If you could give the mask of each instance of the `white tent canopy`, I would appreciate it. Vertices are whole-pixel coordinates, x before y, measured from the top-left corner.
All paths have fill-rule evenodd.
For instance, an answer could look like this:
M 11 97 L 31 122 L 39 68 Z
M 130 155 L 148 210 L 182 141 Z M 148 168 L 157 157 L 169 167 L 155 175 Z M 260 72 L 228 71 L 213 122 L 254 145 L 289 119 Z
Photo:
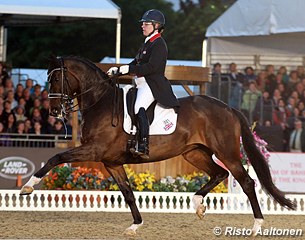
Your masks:
M 109 0 L 36 0 L 0 0 L 0 16 L 1 32 L 0 52 L 3 60 L 5 60 L 6 43 L 4 26 L 8 26 L 31 25 L 48 23 L 67 22 L 84 19 L 99 19 L 104 18 L 113 19 L 117 19 L 116 59 L 120 59 L 120 43 L 121 35 L 120 37 L 121 27 L 121 12 L 119 7 Z
M 263 55 L 270 56 L 282 55 L 284 57 L 276 59 L 282 62 L 277 63 L 281 64 L 297 55 L 299 60 L 292 60 L 299 62 L 296 64 L 302 63 L 302 55 L 305 55 L 305 47 L 304 43 L 305 35 L 305 16 L 304 12 L 305 6 L 305 0 L 238 0 L 222 15 L 208 27 L 206 35 L 208 38 L 208 44 L 207 48 L 208 56 L 208 64 L 225 59 L 229 62 L 236 61 L 241 56 L 249 62 L 248 66 L 256 54 L 261 60 Z M 248 59 L 245 55 L 251 56 Z

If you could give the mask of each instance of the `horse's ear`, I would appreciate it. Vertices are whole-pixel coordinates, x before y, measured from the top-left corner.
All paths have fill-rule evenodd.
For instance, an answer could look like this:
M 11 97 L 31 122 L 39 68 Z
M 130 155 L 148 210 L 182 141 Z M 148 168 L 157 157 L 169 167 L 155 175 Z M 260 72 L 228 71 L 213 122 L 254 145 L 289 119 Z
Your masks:
M 48 59 L 49 67 L 49 69 L 52 69 L 60 66 L 60 63 L 57 57 L 53 54 L 51 54 Z

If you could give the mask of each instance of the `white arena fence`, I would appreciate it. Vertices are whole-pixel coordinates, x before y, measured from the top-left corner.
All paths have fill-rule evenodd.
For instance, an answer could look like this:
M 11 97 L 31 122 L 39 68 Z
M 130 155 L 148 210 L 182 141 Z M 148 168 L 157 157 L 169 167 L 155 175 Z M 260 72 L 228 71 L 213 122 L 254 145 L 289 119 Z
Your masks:
M 25 196 L 19 196 L 19 190 L 0 190 L 0 211 L 67 211 L 90 212 L 129 212 L 130 210 L 125 202 L 122 194 L 118 191 L 75 191 L 43 190 L 35 190 L 31 195 Z M 134 192 L 137 204 L 141 212 L 178 213 L 194 213 L 192 201 L 193 193 L 171 192 Z M 204 205 L 207 206 L 207 213 L 215 213 L 248 214 L 252 214 L 252 210 L 246 194 L 218 193 L 209 193 L 204 199 Z M 265 194 L 258 194 L 258 198 L 263 214 L 284 214 L 305 215 L 305 195 L 286 195 L 297 204 L 297 211 L 292 211 L 282 207 L 272 199 Z

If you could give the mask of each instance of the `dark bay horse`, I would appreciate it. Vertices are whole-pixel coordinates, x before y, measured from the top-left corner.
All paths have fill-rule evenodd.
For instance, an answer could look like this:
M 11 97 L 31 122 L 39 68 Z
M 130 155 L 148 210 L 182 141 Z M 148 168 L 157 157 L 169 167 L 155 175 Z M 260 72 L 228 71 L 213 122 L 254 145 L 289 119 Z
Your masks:
M 142 218 L 136 205 L 134 196 L 122 164 L 134 164 L 160 161 L 180 155 L 187 161 L 210 176 L 210 181 L 195 194 L 193 200 L 194 206 L 199 217 L 203 217 L 205 210 L 203 199 L 215 186 L 228 177 L 228 171 L 216 164 L 212 158 L 213 153 L 222 162 L 237 180 L 250 201 L 255 219 L 252 233 L 256 234 L 263 221 L 263 217 L 254 188 L 254 182 L 242 165 L 240 158 L 240 137 L 241 135 L 245 150 L 265 191 L 270 195 L 282 206 L 295 209 L 294 204 L 274 185 L 267 162 L 257 148 L 251 131 L 245 118 L 240 112 L 213 98 L 206 96 L 199 96 L 187 97 L 179 99 L 181 105 L 178 118 L 177 127 L 174 133 L 164 136 L 150 136 L 150 158 L 146 160 L 136 157 L 125 150 L 128 136 L 122 128 L 123 114 L 122 92 L 103 71 L 90 61 L 76 57 L 53 58 L 50 62 L 48 72 L 50 107 L 51 115 L 58 117 L 67 114 L 71 100 L 77 98 L 78 103 L 82 117 L 81 146 L 56 155 L 49 159 L 45 166 L 33 175 L 21 190 L 21 194 L 30 194 L 34 190 L 33 186 L 38 183 L 55 166 L 63 163 L 93 161 L 98 162 L 103 162 L 107 170 L 116 181 L 131 211 L 134 221 L 132 225 L 126 230 L 131 233 L 135 233 L 137 228 L 142 225 Z M 113 103 L 117 101 L 117 115 L 113 116 Z M 111 124 L 115 118 L 119 122 L 116 127 Z

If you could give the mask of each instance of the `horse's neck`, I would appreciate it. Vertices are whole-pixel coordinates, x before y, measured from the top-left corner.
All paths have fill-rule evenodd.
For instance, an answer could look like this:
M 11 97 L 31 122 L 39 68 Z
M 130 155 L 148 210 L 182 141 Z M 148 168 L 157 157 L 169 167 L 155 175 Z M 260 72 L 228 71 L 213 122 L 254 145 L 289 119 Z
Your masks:
M 90 111 L 90 109 L 97 105 L 105 105 L 109 108 L 112 104 L 112 100 L 115 94 L 115 89 L 110 84 L 97 81 L 93 84 L 89 86 L 84 90 L 82 92 L 78 98 L 77 97 L 79 108 L 82 114 L 87 111 Z M 117 90 L 118 93 L 118 87 L 116 90 Z M 100 80 L 103 81 L 105 80 Z

